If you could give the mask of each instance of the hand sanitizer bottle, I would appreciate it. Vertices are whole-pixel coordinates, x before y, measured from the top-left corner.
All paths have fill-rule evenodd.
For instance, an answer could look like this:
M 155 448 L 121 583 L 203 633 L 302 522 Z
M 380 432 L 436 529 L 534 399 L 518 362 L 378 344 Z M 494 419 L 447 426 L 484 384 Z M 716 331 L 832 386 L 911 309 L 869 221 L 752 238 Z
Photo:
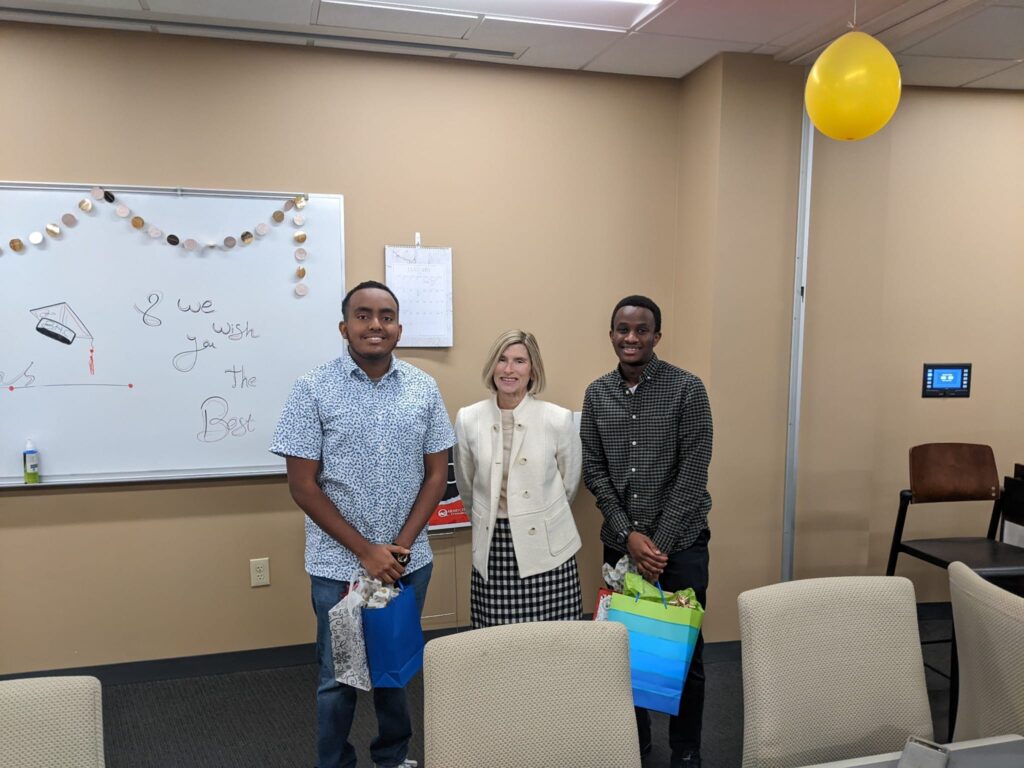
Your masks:
M 39 462 L 39 453 L 31 440 L 27 440 L 23 456 L 24 483 L 29 484 L 35 484 L 40 483 Z

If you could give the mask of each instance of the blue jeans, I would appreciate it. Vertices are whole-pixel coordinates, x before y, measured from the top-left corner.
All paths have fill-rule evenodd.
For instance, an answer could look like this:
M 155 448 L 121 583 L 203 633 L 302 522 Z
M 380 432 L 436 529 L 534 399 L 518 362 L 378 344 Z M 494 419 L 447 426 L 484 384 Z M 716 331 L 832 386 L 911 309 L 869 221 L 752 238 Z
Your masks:
M 335 680 L 328 612 L 347 591 L 349 583 L 310 575 L 312 602 L 317 621 L 317 656 L 319 671 L 319 682 L 317 690 L 317 708 L 318 730 L 317 748 L 319 768 L 354 768 L 357 763 L 355 750 L 348 739 L 356 707 L 357 689 Z M 372 692 L 378 725 L 378 736 L 371 742 L 370 751 L 374 763 L 381 766 L 398 766 L 406 759 L 412 728 L 404 688 L 374 688 Z M 400 583 L 414 590 L 418 608 L 421 614 L 432 569 L 431 563 L 403 577 Z

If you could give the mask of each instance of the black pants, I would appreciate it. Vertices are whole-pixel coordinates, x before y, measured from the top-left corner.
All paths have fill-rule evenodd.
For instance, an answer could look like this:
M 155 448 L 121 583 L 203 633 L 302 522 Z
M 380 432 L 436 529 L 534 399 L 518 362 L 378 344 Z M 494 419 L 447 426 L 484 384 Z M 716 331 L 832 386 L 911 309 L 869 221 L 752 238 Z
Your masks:
M 680 757 L 691 751 L 699 751 L 704 703 L 705 679 L 703 664 L 703 636 L 700 632 L 683 691 L 678 715 L 671 717 L 669 727 L 669 744 L 674 757 Z M 710 530 L 704 530 L 689 548 L 674 552 L 669 557 L 668 563 L 660 578 L 661 587 L 668 592 L 692 587 L 705 611 L 709 569 L 708 542 L 710 538 Z M 651 742 L 651 729 L 649 712 L 645 709 L 635 708 L 640 746 L 642 750 Z M 604 562 L 614 566 L 624 553 L 609 547 L 604 546 Z

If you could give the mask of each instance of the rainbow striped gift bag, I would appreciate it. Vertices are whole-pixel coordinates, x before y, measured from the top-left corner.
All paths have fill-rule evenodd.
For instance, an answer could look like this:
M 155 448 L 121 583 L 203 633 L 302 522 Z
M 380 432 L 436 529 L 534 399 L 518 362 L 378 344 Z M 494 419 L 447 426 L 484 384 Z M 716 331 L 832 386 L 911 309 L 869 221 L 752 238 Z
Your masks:
M 677 715 L 684 683 L 695 649 L 704 611 L 691 588 L 666 595 L 659 586 L 648 583 L 637 574 L 630 573 L 625 576 L 624 592 L 612 594 L 607 619 L 624 624 L 628 630 L 630 646 L 630 669 L 635 706 L 641 707 L 673 715 Z

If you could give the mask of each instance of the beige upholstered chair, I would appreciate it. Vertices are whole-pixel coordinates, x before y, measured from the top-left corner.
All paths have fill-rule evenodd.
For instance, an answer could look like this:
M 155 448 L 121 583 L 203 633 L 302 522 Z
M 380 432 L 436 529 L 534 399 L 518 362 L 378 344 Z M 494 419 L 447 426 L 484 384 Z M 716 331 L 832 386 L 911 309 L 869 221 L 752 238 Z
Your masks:
M 42 677 L 0 681 L 0 768 L 103 768 L 104 762 L 101 691 L 100 681 L 93 677 Z
M 959 661 L 959 704 L 955 732 L 955 741 L 1007 734 L 1024 734 L 1024 599 L 1005 590 L 982 578 L 961 562 L 954 562 L 949 567 L 950 591 Z
M 627 631 L 623 625 L 611 622 L 562 621 L 526 623 L 480 629 L 435 639 L 426 644 L 424 659 L 424 732 L 426 765 L 438 768 L 639 768 L 641 764 L 630 682 Z
M 786 768 L 900 750 L 910 734 L 932 739 L 933 731 L 920 644 L 913 585 L 907 579 L 892 577 L 837 577 L 781 583 L 744 592 L 738 597 L 744 698 L 743 768 Z

